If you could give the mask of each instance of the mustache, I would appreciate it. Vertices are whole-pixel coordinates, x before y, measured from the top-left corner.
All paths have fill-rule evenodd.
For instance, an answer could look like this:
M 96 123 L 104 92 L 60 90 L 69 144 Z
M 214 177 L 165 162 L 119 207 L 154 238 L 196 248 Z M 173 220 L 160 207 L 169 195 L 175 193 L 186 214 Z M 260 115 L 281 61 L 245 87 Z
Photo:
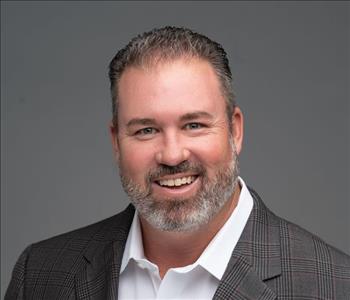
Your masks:
M 201 164 L 187 161 L 184 161 L 179 164 L 175 166 L 161 165 L 154 169 L 150 170 L 146 176 L 146 181 L 150 183 L 154 181 L 156 179 L 163 176 L 168 175 L 173 175 L 175 174 L 188 172 L 195 173 L 199 175 L 204 175 L 206 171 L 204 167 Z

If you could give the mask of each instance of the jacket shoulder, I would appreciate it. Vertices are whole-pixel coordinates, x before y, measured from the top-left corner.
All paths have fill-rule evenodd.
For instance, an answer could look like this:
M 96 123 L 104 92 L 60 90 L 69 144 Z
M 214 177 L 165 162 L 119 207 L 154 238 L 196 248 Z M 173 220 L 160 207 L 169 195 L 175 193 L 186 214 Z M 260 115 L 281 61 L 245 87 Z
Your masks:
M 39 249 L 46 249 L 49 254 L 52 250 L 56 255 L 71 251 L 77 254 L 81 253 L 93 242 L 97 242 L 101 244 L 110 242 L 124 237 L 128 232 L 130 226 L 134 210 L 130 205 L 125 210 L 111 217 L 83 227 L 43 240 L 35 243 L 31 245 L 31 253 L 36 250 L 43 251 Z
M 296 293 L 303 291 L 304 295 L 309 295 L 316 292 L 313 296 L 319 299 L 349 299 L 350 291 L 350 256 L 327 243 L 316 235 L 293 223 L 280 218 L 281 265 L 282 276 L 278 282 L 280 286 L 284 282 L 289 282 L 288 287 Z
M 327 267 L 332 267 L 336 270 L 340 268 L 346 273 L 342 274 L 347 275 L 350 280 L 350 256 L 324 241 L 323 239 L 301 227 L 293 223 L 282 218 L 280 218 L 280 228 L 281 248 L 282 254 L 293 257 L 303 259 L 304 261 L 309 260 L 309 262 L 314 262 L 320 265 L 318 266 L 327 265 Z
M 128 234 L 134 212 L 132 206 L 128 206 L 125 210 L 111 217 L 87 226 L 32 244 L 29 254 L 29 263 L 36 265 L 41 265 L 46 264 L 50 265 L 55 264 L 55 268 L 68 268 L 77 261 L 78 258 L 85 254 L 90 255 L 99 248 L 113 241 L 126 239 Z
M 349 299 L 350 291 L 350 256 L 330 245 L 318 236 L 295 224 L 276 215 L 267 208 L 259 196 L 254 190 L 250 189 L 254 202 L 254 207 L 247 228 L 249 233 L 245 236 L 241 251 L 251 263 L 258 274 L 266 279 L 265 283 L 278 295 L 288 295 L 289 299 Z
M 5 299 L 22 299 L 23 295 L 31 299 L 41 299 L 42 297 L 36 292 L 45 290 L 45 299 L 55 299 L 59 294 L 62 299 L 70 299 L 70 294 L 73 290 L 74 281 L 74 277 L 85 264 L 88 259 L 94 255 L 94 253 L 102 249 L 112 242 L 119 240 L 126 240 L 134 212 L 133 206 L 128 206 L 125 210 L 114 216 L 90 225 L 32 244 L 25 249 L 20 256 L 13 270 L 12 277 L 6 294 Z M 48 290 L 53 291 L 58 294 L 52 296 L 46 295 Z M 46 289 L 48 285 L 56 288 Z
M 321 259 L 319 260 L 325 259 L 325 253 L 329 254 L 331 258 L 334 258 L 334 262 L 338 261 L 350 267 L 350 256 L 326 242 L 321 238 L 302 227 L 273 213 L 264 203 L 259 196 L 250 186 L 249 188 L 254 200 L 254 205 L 258 213 L 255 214 L 255 223 L 260 225 L 264 224 L 267 228 L 266 231 L 272 231 L 273 228 L 278 229 L 275 233 L 278 232 L 282 254 L 283 255 L 295 255 L 299 257 L 307 258 Z

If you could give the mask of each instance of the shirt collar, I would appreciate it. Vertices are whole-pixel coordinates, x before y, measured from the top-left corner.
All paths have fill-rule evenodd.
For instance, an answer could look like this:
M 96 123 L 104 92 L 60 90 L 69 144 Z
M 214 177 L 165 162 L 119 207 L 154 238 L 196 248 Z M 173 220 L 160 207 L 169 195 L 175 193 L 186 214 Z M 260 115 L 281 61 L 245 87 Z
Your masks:
M 179 272 L 190 271 L 199 265 L 219 280 L 221 280 L 232 253 L 242 233 L 251 211 L 253 207 L 253 200 L 245 183 L 241 177 L 239 177 L 239 183 L 241 187 L 241 190 L 237 205 L 230 217 L 209 244 L 195 263 L 190 266 L 186 266 L 182 268 L 176 268 Z M 136 210 L 135 213 L 126 244 L 122 260 L 120 273 L 123 272 L 131 260 L 137 261 L 145 267 L 152 268 L 156 267 L 153 263 L 149 262 L 145 257 L 144 253 L 140 223 Z
M 132 223 L 126 243 L 121 266 L 120 273 L 122 273 L 128 264 L 131 259 L 137 261 L 145 259 L 144 250 L 142 240 L 141 230 L 140 223 L 136 209 L 135 212 Z
M 237 205 L 229 218 L 209 244 L 198 260 L 199 264 L 219 280 L 221 280 L 228 263 L 231 257 L 233 251 L 242 233 L 253 207 L 253 199 L 243 179 L 239 177 L 239 183 L 241 187 L 241 190 Z

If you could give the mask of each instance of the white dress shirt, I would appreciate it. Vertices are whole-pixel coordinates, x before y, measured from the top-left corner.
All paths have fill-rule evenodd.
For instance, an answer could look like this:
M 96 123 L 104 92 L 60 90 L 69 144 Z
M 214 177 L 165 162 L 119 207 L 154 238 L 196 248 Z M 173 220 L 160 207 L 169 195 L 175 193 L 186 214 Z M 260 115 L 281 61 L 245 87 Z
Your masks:
M 136 212 L 133 220 L 126 244 L 121 266 L 119 282 L 119 299 L 212 299 L 215 292 L 223 275 L 232 253 L 241 235 L 253 207 L 253 200 L 243 180 L 239 177 L 241 188 L 238 204 L 229 218 L 212 240 L 197 260 L 197 261 L 190 265 L 182 267 L 169 269 L 162 280 L 160 277 L 158 267 L 147 259 L 144 254 L 140 225 L 139 219 Z

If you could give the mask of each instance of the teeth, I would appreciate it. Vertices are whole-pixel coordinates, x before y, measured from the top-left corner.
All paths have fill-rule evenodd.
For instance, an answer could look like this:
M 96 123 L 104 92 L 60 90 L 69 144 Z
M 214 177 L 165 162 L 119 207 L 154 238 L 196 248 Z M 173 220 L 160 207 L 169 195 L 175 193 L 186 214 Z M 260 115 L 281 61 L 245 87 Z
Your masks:
M 176 179 L 160 180 L 159 183 L 161 186 L 171 186 L 169 187 L 176 186 L 181 186 L 183 185 L 192 183 L 195 179 L 195 176 L 187 176 L 189 177 L 178 178 Z
M 175 179 L 175 186 L 180 186 L 182 184 L 182 180 L 180 179 Z

